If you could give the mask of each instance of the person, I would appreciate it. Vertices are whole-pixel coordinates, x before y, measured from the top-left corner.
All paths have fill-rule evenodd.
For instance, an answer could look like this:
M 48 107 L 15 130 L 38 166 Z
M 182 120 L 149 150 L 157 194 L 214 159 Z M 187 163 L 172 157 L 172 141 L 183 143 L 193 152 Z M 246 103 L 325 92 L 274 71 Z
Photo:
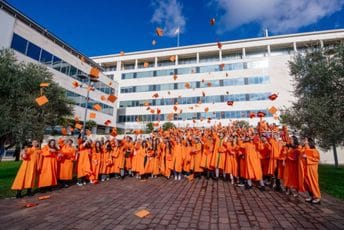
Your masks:
M 85 137 L 79 139 L 79 150 L 77 154 L 77 180 L 78 178 L 77 184 L 78 186 L 82 186 L 87 184 L 87 181 L 92 174 L 90 159 L 91 153 L 91 148 L 92 142 L 86 138 Z
M 68 139 L 66 140 L 61 142 L 59 155 L 58 156 L 58 178 L 62 183 L 64 187 L 68 187 L 73 178 L 73 169 L 76 152 L 76 149 L 72 146 L 73 142 L 73 140 L 72 139 Z
M 40 156 L 40 158 L 38 166 L 39 177 L 38 178 L 38 188 L 44 188 L 43 191 L 50 190 L 52 189 L 52 187 L 57 185 L 57 157 L 59 153 L 59 149 L 56 144 L 56 140 L 52 139 L 50 140 L 49 140 L 47 145 L 43 147 Z
M 290 143 L 287 144 L 286 148 L 283 149 L 285 157 L 285 164 L 283 176 L 283 180 L 286 190 L 286 194 L 288 195 L 292 194 L 296 197 L 298 195 L 299 179 L 299 170 L 298 163 L 299 155 L 300 153 L 298 148 L 299 144 L 298 140 L 296 136 L 292 136 L 289 140 Z
M 321 196 L 318 179 L 318 166 L 320 158 L 320 154 L 319 153 L 315 147 L 315 143 L 313 139 L 311 138 L 305 138 L 304 142 L 305 146 L 303 157 L 306 161 L 305 180 L 304 182 L 305 184 L 306 191 L 308 192 L 309 196 L 306 200 L 307 202 L 311 202 L 314 204 L 320 204 L 321 200 Z
M 33 195 L 32 191 L 33 187 L 34 189 L 37 170 L 37 166 L 41 151 L 39 147 L 39 144 L 37 140 L 33 140 L 31 144 L 24 147 L 20 154 L 22 161 L 21 165 L 18 171 L 11 188 L 12 190 L 16 190 L 16 198 L 21 198 L 22 196 L 22 191 L 23 189 L 27 189 L 27 195 L 29 196 Z
M 103 151 L 102 146 L 100 141 L 96 141 L 91 153 L 91 167 L 92 173 L 90 176 L 90 183 L 95 184 L 97 184 L 99 179 L 100 172 L 101 166 L 101 160 L 103 156 Z
M 107 182 L 110 178 L 111 168 L 113 165 L 112 153 L 113 151 L 112 146 L 109 140 L 106 140 L 103 147 L 103 153 L 101 158 L 100 167 L 101 180 L 102 182 L 106 180 Z

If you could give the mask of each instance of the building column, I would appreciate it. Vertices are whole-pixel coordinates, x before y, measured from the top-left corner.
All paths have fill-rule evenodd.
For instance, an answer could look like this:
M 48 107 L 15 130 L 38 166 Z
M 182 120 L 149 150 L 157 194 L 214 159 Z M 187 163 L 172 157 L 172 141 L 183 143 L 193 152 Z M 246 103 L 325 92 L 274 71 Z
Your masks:
M 242 59 L 246 58 L 246 49 L 244 48 L 242 48 Z
M 222 61 L 222 49 L 219 49 L 219 61 Z
M 178 55 L 175 55 L 175 65 L 178 65 Z
M 270 45 L 267 45 L 267 49 L 268 55 L 269 57 L 271 53 L 271 49 Z
M 135 59 L 135 65 L 134 69 L 138 69 L 138 59 Z
M 196 55 L 196 62 L 198 65 L 199 61 L 199 52 L 197 52 Z
M 116 71 L 121 71 L 121 61 L 117 61 L 116 67 Z
M 155 63 L 154 64 L 155 68 L 158 67 L 158 59 L 159 58 L 155 57 Z
M 324 48 L 324 44 L 323 40 L 320 40 L 320 47 L 323 48 Z
M 297 47 L 296 42 L 293 42 L 293 46 L 294 52 L 297 52 Z

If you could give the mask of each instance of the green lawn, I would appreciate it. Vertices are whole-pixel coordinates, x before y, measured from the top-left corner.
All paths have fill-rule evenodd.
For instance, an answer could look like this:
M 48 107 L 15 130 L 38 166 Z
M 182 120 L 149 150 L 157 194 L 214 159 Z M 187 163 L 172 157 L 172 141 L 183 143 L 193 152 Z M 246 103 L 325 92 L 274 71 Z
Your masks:
M 15 191 L 13 191 L 10 189 L 13 181 L 21 162 L 15 162 L 11 161 L 9 162 L 0 162 L 0 199 L 7 197 L 15 196 Z
M 343 200 L 344 200 L 344 167 L 342 166 L 338 169 L 334 168 L 334 166 L 330 165 L 319 165 L 319 173 L 320 187 L 321 191 Z M 7 197 L 15 196 L 15 192 L 9 189 L 11 186 L 17 171 L 19 167 L 21 162 L 0 162 L 0 199 Z
M 319 165 L 319 179 L 320 187 L 321 191 L 338 198 L 344 200 L 344 166 L 339 167 L 341 168 L 336 169 L 334 166 L 330 165 Z

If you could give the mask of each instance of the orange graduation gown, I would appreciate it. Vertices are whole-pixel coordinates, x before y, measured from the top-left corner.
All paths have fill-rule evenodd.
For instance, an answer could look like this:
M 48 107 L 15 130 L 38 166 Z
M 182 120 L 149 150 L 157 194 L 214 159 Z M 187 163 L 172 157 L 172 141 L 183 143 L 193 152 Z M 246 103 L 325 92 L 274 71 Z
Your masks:
M 18 171 L 14 181 L 11 188 L 12 190 L 16 190 L 29 189 L 34 187 L 35 180 L 36 176 L 38 159 L 39 159 L 40 150 L 38 148 L 32 147 L 25 150 L 26 155 L 25 159 L 23 159 L 22 163 Z
M 63 145 L 63 146 L 60 152 L 63 156 L 62 157 L 58 162 L 58 179 L 63 180 L 72 180 L 73 174 L 73 168 L 75 156 L 75 152 L 76 152 L 75 148 L 71 146 Z
M 306 163 L 305 184 L 306 189 L 310 192 L 314 200 L 315 199 L 320 199 L 321 195 L 318 180 L 318 164 L 320 159 L 320 155 L 318 151 L 315 149 L 306 148 L 304 152 L 306 156 Z
M 50 151 L 49 147 L 45 146 L 42 150 L 40 158 L 40 165 L 39 167 L 40 171 L 38 181 L 38 186 L 39 188 L 44 187 L 57 185 L 57 160 L 56 155 L 57 157 L 57 152 L 54 152 Z

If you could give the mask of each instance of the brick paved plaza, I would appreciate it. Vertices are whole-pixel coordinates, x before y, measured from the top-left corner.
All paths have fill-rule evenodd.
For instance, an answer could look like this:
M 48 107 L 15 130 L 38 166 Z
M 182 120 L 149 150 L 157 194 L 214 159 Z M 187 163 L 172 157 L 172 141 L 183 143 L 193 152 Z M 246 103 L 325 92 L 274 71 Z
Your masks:
M 241 187 L 235 187 L 227 182 L 201 179 L 176 181 L 162 178 L 139 181 L 133 178 L 127 178 L 123 180 L 112 180 L 95 185 L 90 184 L 82 187 L 75 186 L 43 194 L 37 194 L 33 197 L 20 199 L 8 199 L 0 200 L 0 229 L 279 229 L 283 228 L 288 229 L 298 228 L 303 229 L 344 229 L 344 206 L 342 202 L 325 195 L 321 205 L 312 205 L 304 202 L 303 197 L 295 198 L 271 191 L 261 192 L 257 189 L 247 190 Z M 150 215 L 145 218 L 136 217 L 133 213 L 143 208 L 150 210 Z M 26 202 L 38 203 L 38 206 L 30 208 L 22 208 Z M 51 195 L 50 199 L 38 201 L 38 197 L 42 195 Z

